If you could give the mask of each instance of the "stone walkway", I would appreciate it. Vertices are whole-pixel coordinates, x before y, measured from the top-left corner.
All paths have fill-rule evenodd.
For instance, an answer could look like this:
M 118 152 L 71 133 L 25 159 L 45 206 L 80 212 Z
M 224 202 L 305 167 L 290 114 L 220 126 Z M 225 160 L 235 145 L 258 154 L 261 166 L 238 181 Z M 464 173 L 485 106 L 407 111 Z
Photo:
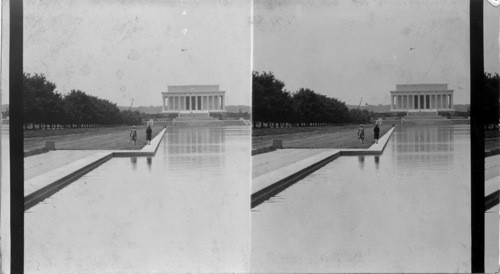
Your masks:
M 274 154 L 256 163 L 260 168 L 253 167 L 254 174 L 260 174 L 260 175 L 252 178 L 252 194 L 274 184 L 279 181 L 280 181 L 301 171 L 307 170 L 308 168 L 321 161 L 333 156 L 340 156 L 340 150 L 330 149 L 318 149 L 310 150 L 304 148 L 302 154 L 296 150 L 291 151 L 281 150 L 266 154 Z M 273 158 L 278 159 L 275 163 L 271 162 Z M 274 167 L 271 169 L 268 167 Z
M 252 177 L 255 178 L 266 173 L 279 169 L 283 167 L 299 161 L 327 151 L 332 151 L 332 149 L 280 149 L 275 151 L 267 153 L 261 154 L 256 155 L 252 157 Z
M 382 153 L 394 130 L 392 127 L 387 133 L 382 136 L 377 144 L 374 144 L 367 149 L 279 149 L 275 151 L 256 155 L 252 157 L 252 194 L 253 194 L 297 174 L 302 173 L 306 174 L 309 168 L 326 159 L 332 157 L 334 158 L 343 155 L 352 155 L 375 154 Z
M 68 164 L 84 158 L 93 154 L 98 153 L 104 151 L 88 150 L 55 150 L 49 152 L 32 156 L 26 157 L 24 159 L 24 179 L 28 180 L 35 177 Z
M 496 155 L 494 156 L 486 157 L 485 160 L 485 195 L 488 195 L 492 193 L 500 188 L 500 155 Z
M 144 146 L 141 150 L 135 151 L 125 150 L 127 151 L 99 150 L 57 150 L 37 155 L 31 156 L 25 158 L 25 184 L 24 188 L 25 206 L 31 206 L 55 193 L 58 189 L 78 177 L 86 173 L 114 156 L 149 156 L 154 154 L 162 139 L 166 129 L 163 129 L 158 135 L 153 138 L 150 145 Z

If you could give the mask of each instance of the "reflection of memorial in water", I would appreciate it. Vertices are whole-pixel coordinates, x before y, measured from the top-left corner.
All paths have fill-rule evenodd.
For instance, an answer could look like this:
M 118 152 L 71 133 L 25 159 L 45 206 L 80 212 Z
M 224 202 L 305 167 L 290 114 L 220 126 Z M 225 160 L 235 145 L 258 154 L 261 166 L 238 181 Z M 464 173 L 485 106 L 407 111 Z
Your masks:
M 392 148 L 393 160 L 400 164 L 409 163 L 426 165 L 430 163 L 433 165 L 446 167 L 452 165 L 454 159 L 453 155 L 454 149 L 454 132 L 456 129 L 452 126 L 443 126 L 423 125 L 421 126 L 402 126 L 398 127 L 398 132 L 391 137 L 395 139 L 391 144 Z
M 174 158 L 178 161 L 185 162 L 183 163 L 190 162 L 193 167 L 197 167 L 202 161 L 206 167 L 208 157 L 212 166 L 222 166 L 225 157 L 221 157 L 225 151 L 225 145 L 226 133 L 223 128 L 207 127 L 174 127 L 168 129 L 166 139 L 166 146 L 163 147 L 165 151 L 164 155 L 170 159 Z M 171 164 L 175 164 L 176 161 L 170 161 Z

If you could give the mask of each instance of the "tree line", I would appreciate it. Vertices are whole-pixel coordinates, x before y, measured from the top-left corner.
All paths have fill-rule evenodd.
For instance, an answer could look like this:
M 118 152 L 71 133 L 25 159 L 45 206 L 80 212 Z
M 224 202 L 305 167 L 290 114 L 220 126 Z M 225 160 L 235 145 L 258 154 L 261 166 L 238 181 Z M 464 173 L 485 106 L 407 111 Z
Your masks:
M 291 127 L 314 126 L 324 126 L 337 124 L 356 123 L 368 123 L 370 120 L 370 113 L 366 110 L 353 109 L 349 110 L 345 103 L 333 98 L 319 94 L 308 88 L 302 88 L 293 93 L 286 90 L 284 82 L 276 79 L 272 72 L 260 72 L 253 71 L 252 76 L 252 86 L 253 96 L 252 103 L 253 127 Z
M 490 125 L 495 129 L 500 122 L 499 119 L 500 117 L 499 112 L 500 108 L 499 101 L 499 94 L 500 90 L 499 83 L 500 77 L 498 73 L 493 74 L 489 73 L 484 73 L 484 89 L 483 100 L 484 110 L 483 117 L 486 129 L 489 129 Z
M 136 111 L 132 112 L 131 110 L 120 111 L 116 104 L 104 99 L 89 95 L 80 90 L 71 90 L 68 94 L 62 95 L 56 91 L 56 84 L 49 82 L 43 74 L 34 74 L 24 73 L 23 82 L 23 99 L 24 129 L 39 129 L 97 127 L 108 126 L 141 124 L 142 119 L 140 113 Z

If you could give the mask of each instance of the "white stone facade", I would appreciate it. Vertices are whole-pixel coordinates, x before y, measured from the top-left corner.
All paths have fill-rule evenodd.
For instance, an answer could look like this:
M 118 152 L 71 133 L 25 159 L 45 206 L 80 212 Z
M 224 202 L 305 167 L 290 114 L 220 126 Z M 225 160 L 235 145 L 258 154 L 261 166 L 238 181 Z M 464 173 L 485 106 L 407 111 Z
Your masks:
M 391 95 L 391 111 L 407 111 L 411 112 L 426 111 L 454 111 L 453 106 L 453 90 L 449 90 L 446 84 L 408 84 L 404 85 L 396 85 L 396 91 L 390 91 Z
M 163 104 L 162 105 L 162 111 L 166 113 L 185 113 L 208 112 L 225 112 L 225 91 L 220 91 L 218 85 L 184 85 L 180 86 L 168 86 L 168 90 L 162 93 Z

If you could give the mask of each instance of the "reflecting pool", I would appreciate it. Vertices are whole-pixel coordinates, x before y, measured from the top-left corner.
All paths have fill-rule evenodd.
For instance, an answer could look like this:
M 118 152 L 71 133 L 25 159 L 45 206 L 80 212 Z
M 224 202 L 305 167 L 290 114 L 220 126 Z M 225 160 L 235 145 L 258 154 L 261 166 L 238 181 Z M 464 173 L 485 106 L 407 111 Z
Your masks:
M 349 156 L 339 158 L 252 210 L 252 237 L 251 268 L 255 272 L 470 272 L 470 130 L 468 126 L 419 126 L 397 127 L 381 156 Z
M 250 128 L 235 127 L 231 128 L 169 128 L 154 157 L 114 158 L 29 210 L 25 215 L 25 263 L 27 272 L 62 273 L 108 273 L 221 272 L 240 272 L 249 270 L 250 204 Z
M 0 239 L 1 265 L 1 273 L 10 273 L 10 262 L 11 258 L 10 253 L 10 202 L 10 170 L 9 125 L 7 124 L 2 124 L 0 130 L 0 138 L 1 148 L 0 152 L 1 156 L 0 181 L 0 220 Z

